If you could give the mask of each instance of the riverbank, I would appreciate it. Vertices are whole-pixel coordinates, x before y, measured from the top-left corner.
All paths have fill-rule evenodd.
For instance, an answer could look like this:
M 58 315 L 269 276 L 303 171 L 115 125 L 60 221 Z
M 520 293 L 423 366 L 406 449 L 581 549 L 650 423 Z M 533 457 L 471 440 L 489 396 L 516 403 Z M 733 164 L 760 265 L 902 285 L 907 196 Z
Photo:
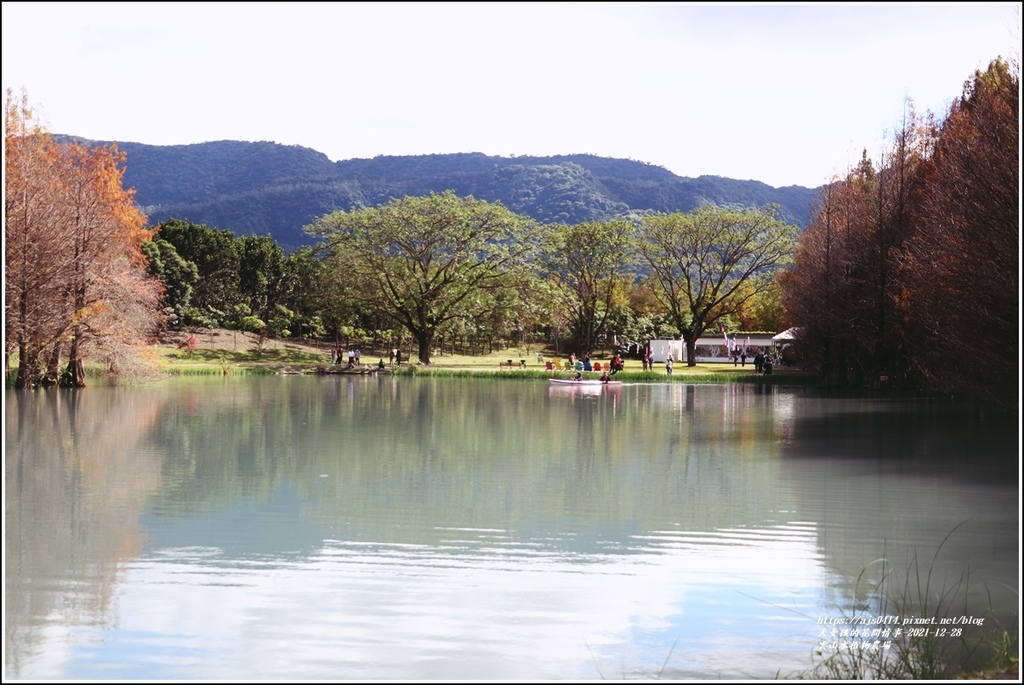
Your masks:
M 210 329 L 196 332 L 194 349 L 187 349 L 188 333 L 169 333 L 157 342 L 158 362 L 164 372 L 174 375 L 190 375 L 247 373 L 338 373 L 344 371 L 344 366 L 330 366 L 330 345 L 305 341 L 267 339 L 261 343 L 255 334 L 223 329 Z M 429 376 L 500 376 L 526 379 L 568 375 L 569 371 L 547 370 L 547 361 L 565 361 L 565 355 L 557 355 L 553 351 L 532 347 L 528 349 L 510 348 L 477 355 L 436 355 L 427 366 L 414 359 L 394 366 L 386 355 L 362 353 L 359 367 L 374 372 L 382 360 L 387 374 Z M 725 382 L 739 380 L 764 382 L 807 382 L 811 377 L 809 373 L 777 367 L 772 376 L 756 376 L 752 362 L 743 366 L 704 363 L 691 367 L 677 362 L 670 377 L 662 363 L 645 372 L 639 359 L 627 359 L 618 379 L 635 381 L 674 380 Z M 585 374 L 597 378 L 601 371 Z M 602 366 L 609 360 L 597 357 Z

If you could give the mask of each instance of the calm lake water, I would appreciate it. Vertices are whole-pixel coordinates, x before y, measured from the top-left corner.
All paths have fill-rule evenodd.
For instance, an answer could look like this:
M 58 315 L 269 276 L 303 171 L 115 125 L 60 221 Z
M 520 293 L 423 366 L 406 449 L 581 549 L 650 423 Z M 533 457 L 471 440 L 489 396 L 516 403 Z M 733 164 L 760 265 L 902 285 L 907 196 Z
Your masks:
M 931 592 L 969 586 L 955 607 L 931 603 L 928 617 L 972 616 L 1018 624 L 1019 534 L 1018 426 L 1001 431 L 950 402 L 827 397 L 805 388 L 654 383 L 599 389 L 549 387 L 544 381 L 284 376 L 177 380 L 151 387 L 5 394 L 5 679 L 395 680 L 770 679 L 806 668 L 840 616 L 877 614 L 869 596 L 885 557 L 903 575 L 917 560 Z M 981 628 L 968 624 L 965 637 L 981 636 Z

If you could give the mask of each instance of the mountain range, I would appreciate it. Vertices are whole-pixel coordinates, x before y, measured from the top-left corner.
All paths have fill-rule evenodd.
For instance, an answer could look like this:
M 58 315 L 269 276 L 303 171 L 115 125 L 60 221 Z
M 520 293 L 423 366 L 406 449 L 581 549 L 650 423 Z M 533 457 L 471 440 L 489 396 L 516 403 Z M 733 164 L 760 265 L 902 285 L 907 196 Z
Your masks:
M 503 157 L 474 153 L 392 156 L 332 161 L 324 154 L 306 147 L 268 142 L 219 141 L 185 145 L 159 146 L 120 141 L 116 146 L 127 155 L 123 186 L 135 189 L 135 199 L 152 226 L 168 219 L 181 219 L 243 235 L 269 235 L 287 251 L 315 242 L 302 228 L 329 212 L 377 206 L 395 198 L 452 190 L 458 195 L 499 202 L 511 210 L 541 222 L 573 224 L 658 213 L 686 212 L 706 203 L 747 208 L 775 204 L 782 219 L 801 228 L 806 225 L 817 189 L 795 186 L 776 188 L 755 180 L 735 180 L 717 176 L 679 177 L 662 167 L 638 161 L 581 154 L 544 157 Z M 60 135 L 59 140 L 75 140 L 89 147 L 111 143 Z

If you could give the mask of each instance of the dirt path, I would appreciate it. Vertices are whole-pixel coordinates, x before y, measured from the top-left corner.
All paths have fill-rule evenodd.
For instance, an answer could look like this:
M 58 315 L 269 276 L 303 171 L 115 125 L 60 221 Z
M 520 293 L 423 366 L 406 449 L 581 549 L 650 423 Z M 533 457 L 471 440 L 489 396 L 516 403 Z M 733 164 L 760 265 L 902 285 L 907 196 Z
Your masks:
M 194 334 L 196 338 L 196 349 L 200 349 L 245 352 L 256 350 L 259 345 L 259 336 L 247 332 L 216 328 L 212 329 L 203 328 L 193 332 L 181 331 L 169 331 L 161 337 L 161 343 L 167 345 L 175 347 L 188 342 L 189 336 Z M 330 348 L 325 344 L 315 345 L 291 340 L 267 339 L 262 346 L 264 350 L 285 349 L 330 355 Z

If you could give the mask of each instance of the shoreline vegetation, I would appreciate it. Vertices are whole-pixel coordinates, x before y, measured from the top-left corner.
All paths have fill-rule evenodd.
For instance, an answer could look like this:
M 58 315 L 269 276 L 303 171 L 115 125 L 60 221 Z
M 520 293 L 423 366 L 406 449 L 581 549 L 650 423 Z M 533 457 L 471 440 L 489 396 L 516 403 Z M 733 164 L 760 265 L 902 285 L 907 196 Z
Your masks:
M 210 329 L 195 333 L 196 345 L 192 351 L 182 348 L 190 333 L 170 332 L 153 345 L 157 366 L 161 373 L 173 376 L 206 375 L 311 374 L 378 373 L 438 377 L 487 377 L 532 380 L 572 376 L 569 370 L 546 370 L 546 361 L 566 361 L 569 352 L 559 354 L 536 345 L 508 348 L 477 354 L 433 354 L 429 365 L 423 365 L 405 349 L 401 366 L 392 364 L 386 351 L 361 349 L 360 362 L 352 372 L 345 369 L 346 363 L 330 366 L 330 344 L 288 339 L 268 339 L 261 344 L 255 334 L 224 329 Z M 805 370 L 776 366 L 771 376 L 757 376 L 751 359 L 744 365 L 735 366 L 731 363 L 700 363 L 693 368 L 677 361 L 671 375 L 667 374 L 664 364 L 656 364 L 653 371 L 643 371 L 641 360 L 628 358 L 622 371 L 615 375 L 616 380 L 643 382 L 672 380 L 696 383 L 749 382 L 799 384 L 813 384 L 816 375 Z M 597 354 L 594 359 L 605 366 L 612 354 Z M 584 372 L 584 377 L 600 378 L 602 371 Z M 379 361 L 384 361 L 385 369 L 378 369 Z
M 822 632 L 837 647 L 815 649 L 811 668 L 779 677 L 804 680 L 921 680 L 933 682 L 948 680 L 990 680 L 1019 682 L 1019 613 L 1016 617 L 1016 626 L 1003 625 L 993 604 L 992 595 L 985 582 L 972 579 L 969 565 L 958 578 L 940 577 L 936 564 L 944 546 L 964 522 L 954 527 L 938 545 L 930 560 L 920 558 L 916 550 L 900 565 L 883 556 L 864 567 L 857 579 L 853 595 L 858 598 L 849 612 L 840 610 L 837 617 L 831 617 Z M 988 607 L 977 618 L 968 602 L 969 596 L 988 596 Z M 974 634 L 963 626 L 978 626 L 981 634 Z

